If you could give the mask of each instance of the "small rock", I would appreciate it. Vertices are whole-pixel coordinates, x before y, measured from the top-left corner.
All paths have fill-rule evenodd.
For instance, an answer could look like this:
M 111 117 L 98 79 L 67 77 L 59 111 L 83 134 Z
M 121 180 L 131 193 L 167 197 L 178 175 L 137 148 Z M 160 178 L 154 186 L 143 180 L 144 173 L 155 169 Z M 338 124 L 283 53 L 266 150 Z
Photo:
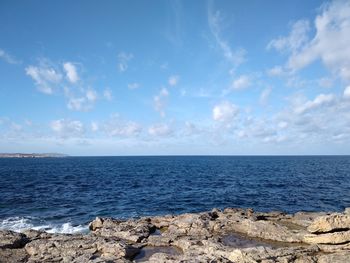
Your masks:
M 96 229 L 104 227 L 103 226 L 103 219 L 99 217 L 95 217 L 97 218 L 91 222 L 90 221 L 89 228 L 90 230 L 95 231 Z

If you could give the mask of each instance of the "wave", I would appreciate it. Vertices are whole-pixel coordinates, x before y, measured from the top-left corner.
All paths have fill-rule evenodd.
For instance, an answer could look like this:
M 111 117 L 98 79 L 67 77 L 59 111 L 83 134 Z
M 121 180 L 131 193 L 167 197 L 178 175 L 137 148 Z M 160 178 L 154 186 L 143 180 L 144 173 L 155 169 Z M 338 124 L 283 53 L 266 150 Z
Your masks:
M 25 230 L 30 229 L 44 231 L 48 233 L 62 233 L 67 234 L 86 233 L 89 231 L 87 225 L 73 225 L 70 221 L 62 224 L 55 224 L 49 223 L 44 220 L 35 217 L 27 216 L 24 217 L 11 217 L 1 220 L 0 221 L 0 229 L 7 230 L 11 230 L 17 232 L 21 232 Z

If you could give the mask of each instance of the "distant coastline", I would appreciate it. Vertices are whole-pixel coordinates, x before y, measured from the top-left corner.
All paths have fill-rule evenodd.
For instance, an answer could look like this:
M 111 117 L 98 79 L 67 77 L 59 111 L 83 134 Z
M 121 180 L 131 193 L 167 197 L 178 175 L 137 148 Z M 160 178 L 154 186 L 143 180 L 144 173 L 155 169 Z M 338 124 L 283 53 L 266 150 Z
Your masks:
M 50 157 L 51 158 L 55 158 L 68 157 L 68 155 L 59 153 L 0 153 L 0 158 L 46 158 Z

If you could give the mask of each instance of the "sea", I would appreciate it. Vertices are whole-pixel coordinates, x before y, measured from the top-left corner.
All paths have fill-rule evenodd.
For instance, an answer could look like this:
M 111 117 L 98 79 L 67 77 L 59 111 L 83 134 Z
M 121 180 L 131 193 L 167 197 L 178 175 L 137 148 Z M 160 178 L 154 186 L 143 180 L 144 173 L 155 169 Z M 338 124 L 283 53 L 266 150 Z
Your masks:
M 214 208 L 223 209 L 227 207 L 252 208 L 257 211 L 281 211 L 291 213 L 299 211 L 341 211 L 350 206 L 350 156 L 149 156 L 145 157 L 75 157 L 53 158 L 0 158 L 0 229 L 19 231 L 30 228 L 55 233 L 84 233 L 88 231 L 88 223 L 98 216 L 125 219 L 146 216 L 208 211 Z

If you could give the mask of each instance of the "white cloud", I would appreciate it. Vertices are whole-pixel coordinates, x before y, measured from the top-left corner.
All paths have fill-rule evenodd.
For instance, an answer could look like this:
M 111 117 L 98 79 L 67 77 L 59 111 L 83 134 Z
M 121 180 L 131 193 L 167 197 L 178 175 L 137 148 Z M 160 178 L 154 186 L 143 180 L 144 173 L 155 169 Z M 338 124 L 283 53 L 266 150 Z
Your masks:
M 284 121 L 280 121 L 281 122 L 278 122 L 277 126 L 279 127 L 277 128 L 283 129 L 288 127 L 288 122 Z
M 328 88 L 332 87 L 333 83 L 333 80 L 329 78 L 325 77 L 321 78 L 318 81 L 319 86 L 323 87 L 324 88 Z
M 259 100 L 260 104 L 265 105 L 266 105 L 270 95 L 272 91 L 272 89 L 273 88 L 269 87 L 267 88 L 266 88 L 261 92 Z
M 280 37 L 276 39 L 274 39 L 268 44 L 267 49 L 269 49 L 273 48 L 279 51 L 284 51 L 295 52 L 297 51 L 308 42 L 309 38 L 308 37 L 308 33 L 310 30 L 310 26 L 309 21 L 305 20 L 299 20 L 292 25 L 292 29 L 288 37 Z
M 186 121 L 185 123 L 184 134 L 190 136 L 196 134 L 198 134 L 200 131 L 195 124 L 189 121 Z
M 106 100 L 111 101 L 113 98 L 112 91 L 109 89 L 105 89 L 103 92 L 103 96 Z
M 239 111 L 239 107 L 227 101 L 224 101 L 219 104 L 214 106 L 214 107 L 212 111 L 212 116 L 215 121 L 224 122 L 229 122 L 235 118 L 238 115 Z
M 127 70 L 129 61 L 134 57 L 132 53 L 120 52 L 118 55 L 118 68 L 120 72 L 123 72 Z
M 21 131 L 23 129 L 22 125 L 19 124 L 14 122 L 11 122 L 11 129 L 15 131 Z
M 112 127 L 108 130 L 108 134 L 111 136 L 133 136 L 138 134 L 142 131 L 142 127 L 138 124 L 134 122 L 128 122 L 126 123 L 125 123 L 120 126 Z
M 166 88 L 162 88 L 159 94 L 155 96 L 154 95 L 153 101 L 154 107 L 156 111 L 160 113 L 161 117 L 165 117 L 165 114 L 166 100 L 169 95 L 169 93 L 167 89 Z
M 132 83 L 128 84 L 128 88 L 131 90 L 138 89 L 140 87 L 139 83 L 133 82 L 135 83 Z
M 25 123 L 26 125 L 30 127 L 31 125 L 32 127 L 33 123 L 31 120 L 27 119 L 26 118 Z
M 320 95 L 316 96 L 314 100 L 308 101 L 298 106 L 294 109 L 295 113 L 300 114 L 302 114 L 310 110 L 318 108 L 323 106 L 332 104 L 335 100 L 335 96 L 332 94 L 318 94 Z
M 66 77 L 68 80 L 70 82 L 74 84 L 75 83 L 79 80 L 79 77 L 76 68 L 74 64 L 70 62 L 67 62 L 63 64 L 63 67 L 66 73 Z
M 62 76 L 59 72 L 54 69 L 47 66 L 36 67 L 34 66 L 29 66 L 25 68 L 26 74 L 31 77 L 34 81 L 39 91 L 40 91 L 47 94 L 52 94 L 57 85 L 61 82 L 62 78 Z
M 68 109 L 79 111 L 85 111 L 89 109 L 89 107 L 86 107 L 86 103 L 87 101 L 85 97 L 81 97 L 77 98 L 71 97 L 73 98 L 69 98 L 67 105 Z
M 94 133 L 95 132 L 99 130 L 99 124 L 97 122 L 93 121 L 91 123 L 91 129 Z
M 172 129 L 166 124 L 157 124 L 150 126 L 148 130 L 149 134 L 153 136 L 165 136 L 169 135 L 173 133 Z
M 272 135 L 274 136 L 270 136 L 264 137 L 262 141 L 265 143 L 279 143 L 287 140 L 287 137 L 286 136 L 276 135 Z
M 128 137 L 135 136 L 141 133 L 142 129 L 141 125 L 135 122 L 131 121 L 126 121 L 121 118 L 118 114 L 115 114 L 115 115 L 111 117 L 111 119 L 104 124 L 104 130 L 109 136 L 116 137 Z
M 250 86 L 251 84 L 251 78 L 249 76 L 245 75 L 242 75 L 240 76 L 232 82 L 231 89 L 235 90 L 244 89 Z
M 284 38 L 280 38 L 271 41 L 268 47 L 273 47 L 277 49 L 282 49 L 291 52 L 286 66 L 293 72 L 301 69 L 319 59 L 331 72 L 348 83 L 350 80 L 350 1 L 334 1 L 322 6 L 321 11 L 314 20 L 315 34 L 310 40 L 307 36 L 309 32 L 307 24 L 303 19 L 295 23 L 289 36 Z
M 223 56 L 233 65 L 233 69 L 234 69 L 244 62 L 245 60 L 246 51 L 242 48 L 238 48 L 235 50 L 232 49 L 228 42 L 221 37 L 222 32 L 221 27 L 222 22 L 223 24 L 223 19 L 221 14 L 219 10 L 215 11 L 216 12 L 213 11 L 211 6 L 209 6 L 208 11 L 208 22 L 211 32 L 214 37 L 217 44 L 220 48 L 223 53 Z
M 275 66 L 271 68 L 272 69 L 267 70 L 267 74 L 270 76 L 280 76 L 284 74 L 284 72 L 283 67 L 279 66 Z
M 170 76 L 168 80 L 169 85 L 172 86 L 176 86 L 178 84 L 180 77 L 176 75 L 172 75 L 174 76 Z
M 94 104 L 98 98 L 98 94 L 97 93 L 94 89 L 90 88 L 86 90 L 84 89 L 83 88 L 79 94 L 75 94 L 67 87 L 64 88 L 65 95 L 68 100 L 67 105 L 68 109 L 78 111 L 87 111 L 92 109 L 94 105 Z M 82 95 L 81 92 L 85 92 Z
M 6 62 L 10 64 L 21 64 L 21 61 L 19 61 L 9 54 L 2 49 L 0 49 L 0 59 L 2 59 Z
M 39 91 L 48 94 L 53 94 L 54 92 L 58 94 L 63 94 L 67 102 L 68 109 L 79 111 L 86 111 L 92 109 L 98 97 L 97 91 L 89 87 L 84 87 L 84 80 L 79 81 L 80 79 L 77 73 L 76 68 L 71 62 L 68 62 L 56 65 L 46 59 L 39 60 L 39 66 L 29 66 L 25 68 L 26 74 L 33 79 Z
M 87 100 L 91 102 L 95 102 L 96 101 L 98 96 L 97 97 L 97 93 L 96 91 L 92 89 L 88 89 L 86 92 L 86 96 Z
M 266 143 L 273 143 L 271 142 L 278 143 L 283 141 L 287 138 L 283 134 L 279 134 L 276 128 L 272 124 L 271 120 L 259 117 L 258 118 L 251 116 L 244 116 L 242 122 L 237 124 L 239 128 L 236 132 L 237 138 L 241 139 L 248 138 L 249 142 Z
M 76 120 L 58 119 L 60 120 L 55 120 L 50 123 L 50 128 L 59 136 L 63 138 L 76 137 L 77 137 L 81 136 L 84 132 L 84 126 L 82 122 Z
M 347 86 L 345 89 L 343 94 L 344 98 L 349 99 L 350 99 L 350 86 Z

